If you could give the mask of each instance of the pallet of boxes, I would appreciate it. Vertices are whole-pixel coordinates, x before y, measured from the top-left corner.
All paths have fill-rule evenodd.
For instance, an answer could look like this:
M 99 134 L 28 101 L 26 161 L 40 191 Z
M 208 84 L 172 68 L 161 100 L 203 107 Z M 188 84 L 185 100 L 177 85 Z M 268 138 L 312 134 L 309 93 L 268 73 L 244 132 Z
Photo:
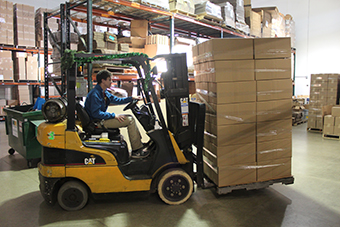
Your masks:
M 291 174 L 292 136 L 291 112 L 292 84 L 291 80 L 290 38 L 269 38 L 267 39 L 212 39 L 193 47 L 193 52 L 195 71 L 196 93 L 199 101 L 206 104 L 206 128 L 204 140 L 204 174 L 218 186 L 221 193 L 227 193 L 235 189 L 252 189 L 264 187 L 276 182 L 288 184 L 293 183 L 293 178 Z
M 336 106 L 332 107 L 331 115 L 326 115 L 324 118 L 323 134 L 323 138 L 328 139 L 335 139 L 339 140 L 340 138 L 340 106 Z
M 331 115 L 332 107 L 338 104 L 338 98 L 339 74 L 312 74 L 311 77 L 310 89 L 309 112 L 308 123 L 307 130 L 311 132 L 322 132 L 323 128 L 324 115 Z

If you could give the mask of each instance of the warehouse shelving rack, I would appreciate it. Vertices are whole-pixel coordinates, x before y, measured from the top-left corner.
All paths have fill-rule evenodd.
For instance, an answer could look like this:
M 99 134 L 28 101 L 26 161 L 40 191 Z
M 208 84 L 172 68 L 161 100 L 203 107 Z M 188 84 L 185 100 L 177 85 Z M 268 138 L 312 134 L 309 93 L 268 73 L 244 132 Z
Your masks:
M 71 25 L 80 36 L 80 34 L 74 22 L 87 23 L 87 40 L 85 45 L 87 48 L 87 52 L 92 53 L 93 49 L 93 25 L 97 25 L 116 28 L 120 31 L 130 28 L 120 24 L 125 23 L 129 23 L 135 19 L 147 19 L 150 23 L 150 30 L 151 34 L 156 34 L 169 35 L 170 41 L 170 52 L 172 52 L 176 35 L 193 38 L 224 38 L 228 37 L 251 38 L 248 35 L 233 28 L 223 26 L 222 24 L 204 19 L 169 11 L 161 8 L 157 8 L 142 4 L 137 2 L 133 2 L 125 0 L 86 0 L 81 1 L 66 2 L 60 5 L 60 9 L 53 12 L 48 12 L 44 13 L 44 56 L 45 78 L 45 87 L 47 87 L 50 81 L 56 85 L 55 80 L 46 69 L 51 63 L 48 62 L 48 34 L 52 34 L 48 26 L 48 18 L 57 17 L 60 21 L 61 37 L 59 50 L 62 56 L 65 50 L 70 47 L 70 37 Z M 61 84 L 60 88 L 57 87 L 59 94 L 64 94 L 66 90 L 66 76 L 64 71 L 61 71 Z M 92 87 L 92 64 L 87 64 L 88 74 L 88 85 L 89 91 Z M 49 99 L 48 89 L 45 89 L 45 98 Z M 95 21 L 92 18 L 102 18 L 101 22 Z M 112 21 L 117 22 L 112 24 Z

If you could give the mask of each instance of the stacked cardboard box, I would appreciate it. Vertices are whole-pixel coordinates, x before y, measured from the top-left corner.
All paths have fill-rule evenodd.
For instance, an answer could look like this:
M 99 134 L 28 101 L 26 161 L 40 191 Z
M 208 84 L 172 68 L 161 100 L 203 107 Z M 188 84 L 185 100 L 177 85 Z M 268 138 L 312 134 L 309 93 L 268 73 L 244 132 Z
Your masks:
M 204 154 L 205 158 L 204 171 L 219 187 L 263 181 L 291 176 L 290 168 L 291 148 L 291 95 L 292 87 L 290 71 L 290 39 L 213 39 L 198 45 L 193 48 L 197 94 L 198 100 L 205 103 L 207 107 L 205 142 Z
M 254 39 L 255 76 L 257 87 L 257 101 L 256 105 L 257 117 L 257 125 L 256 142 L 257 146 L 256 150 L 257 170 L 257 181 L 264 181 L 291 176 L 292 134 L 291 135 L 292 125 L 291 119 L 292 115 L 291 111 L 292 101 L 291 59 L 290 38 L 263 38 L 261 39 Z
M 149 57 L 153 57 L 157 55 L 170 53 L 169 38 L 169 37 L 161 35 L 150 35 L 152 36 L 147 36 L 146 41 L 146 43 L 144 53 L 148 55 Z
M 146 43 L 146 37 L 148 36 L 149 26 L 149 22 L 146 20 L 132 20 L 131 23 L 130 28 L 131 26 L 131 34 L 130 41 L 131 39 L 132 48 L 144 48 L 144 47 Z
M 35 29 L 34 14 L 35 14 L 33 6 L 30 6 L 16 3 L 13 7 L 14 11 L 14 44 L 19 46 L 23 46 L 34 47 L 35 45 Z
M 35 37 L 36 47 L 44 47 L 43 39 L 44 37 L 44 15 L 45 14 L 43 13 L 53 11 L 45 8 L 40 8 L 36 10 L 35 15 Z M 52 32 L 57 32 L 58 30 L 58 19 L 54 18 L 50 18 L 49 20 L 48 18 L 48 26 Z M 52 46 L 50 42 L 48 44 L 48 48 L 52 48 Z
M 6 51 L 0 50 L 0 80 L 10 81 L 14 81 L 13 68 L 12 54 L 11 51 Z
M 288 14 L 285 17 L 285 37 L 291 37 L 291 46 L 294 47 L 295 47 L 295 23 L 292 16 Z
M 53 49 L 52 53 L 51 58 L 53 62 L 60 62 L 61 57 L 62 57 L 60 52 L 57 47 L 56 44 L 60 47 L 61 45 L 61 31 L 57 31 L 52 33 L 54 38 L 54 41 L 53 39 L 50 35 L 49 38 L 49 42 L 51 45 Z M 77 50 L 78 46 L 79 37 L 78 37 L 77 33 L 71 32 L 70 39 L 70 49 L 73 50 Z M 61 73 L 61 64 L 59 63 L 55 63 L 57 64 L 53 64 L 52 75 L 60 75 Z
M 192 0 L 169 0 L 169 5 L 170 11 L 179 11 L 185 13 L 194 14 L 195 12 L 195 8 L 194 1 Z
M 340 135 L 340 106 L 334 106 L 331 111 L 331 115 L 326 115 L 324 118 L 323 135 L 331 136 L 335 136 L 339 137 Z
M 32 97 L 30 89 L 29 89 L 30 87 L 26 85 L 18 85 L 18 97 L 19 101 L 18 99 L 20 105 L 27 104 L 31 104 L 31 97 Z
M 328 109 L 337 104 L 338 104 L 338 98 L 339 74 L 311 74 L 310 93 L 310 101 L 308 123 L 308 128 L 314 129 L 318 129 L 323 130 L 323 117 L 329 113 Z
M 223 20 L 222 16 L 221 7 L 218 5 L 212 3 L 213 1 L 204 1 L 198 4 L 195 4 L 195 14 L 201 17 L 205 17 L 211 19 L 219 21 L 221 21 Z
M 253 39 L 213 39 L 194 47 L 194 55 L 196 76 L 195 77 L 197 92 L 200 101 L 206 103 L 207 108 L 205 146 L 205 164 L 204 168 L 205 172 L 217 185 L 222 186 L 244 184 L 256 181 L 256 168 L 246 168 L 249 166 L 256 166 L 256 141 L 255 137 L 256 121 L 256 86 L 254 74 L 253 45 Z
M 250 33 L 249 25 L 245 23 L 245 11 L 244 4 L 245 6 L 244 0 L 227 0 L 229 1 L 221 0 L 212 0 L 210 1 L 222 7 L 222 9 L 228 5 L 228 3 L 232 5 L 233 7 L 235 22 L 235 27 L 240 30 L 245 32 L 246 33 Z
M 13 45 L 14 44 L 13 37 L 13 4 L 12 2 L 4 1 L 1 0 L 0 3 L 0 27 L 1 31 L 0 36 L 0 43 L 3 44 Z

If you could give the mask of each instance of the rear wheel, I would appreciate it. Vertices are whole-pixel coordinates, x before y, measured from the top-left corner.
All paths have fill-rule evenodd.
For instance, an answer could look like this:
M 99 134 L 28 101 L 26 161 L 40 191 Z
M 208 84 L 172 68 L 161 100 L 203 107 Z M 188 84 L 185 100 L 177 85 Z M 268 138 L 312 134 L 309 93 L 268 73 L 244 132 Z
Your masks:
M 58 192 L 58 196 L 57 197 L 59 205 L 64 209 L 68 211 L 74 211 L 82 209 L 86 204 L 88 200 L 88 192 L 86 187 L 83 183 L 75 181 L 68 181 L 62 185 Z
M 191 178 L 186 172 L 181 169 L 171 169 L 166 171 L 160 176 L 160 180 L 158 184 L 158 193 L 161 199 L 166 203 L 172 205 L 178 205 L 183 203 L 187 201 L 190 197 L 192 193 L 193 189 L 193 182 Z

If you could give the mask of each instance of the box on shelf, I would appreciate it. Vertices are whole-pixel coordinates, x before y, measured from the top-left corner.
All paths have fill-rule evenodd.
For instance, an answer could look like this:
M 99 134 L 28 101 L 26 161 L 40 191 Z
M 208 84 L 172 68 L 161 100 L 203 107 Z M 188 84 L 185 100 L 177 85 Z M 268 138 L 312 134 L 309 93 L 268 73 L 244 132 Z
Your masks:
M 43 44 L 44 36 L 44 20 L 43 18 L 44 12 L 51 12 L 52 10 L 45 8 L 38 8 L 35 12 L 35 37 L 36 47 L 44 47 L 44 42 Z M 48 26 L 52 32 L 57 32 L 59 24 L 58 25 L 58 20 L 60 19 L 53 18 L 49 18 L 48 21 Z M 52 48 L 52 46 L 50 42 L 48 42 L 48 48 Z
M 193 0 L 169 0 L 169 5 L 170 11 L 177 11 L 185 13 L 194 14 L 195 12 L 195 5 Z
M 9 51 L 0 50 L 0 80 L 10 81 L 14 81 L 13 64 L 12 57 L 12 53 L 13 52 Z
M 217 4 L 218 5 L 221 7 L 222 17 L 224 21 L 225 25 L 235 28 L 235 13 L 233 5 L 228 2 L 225 2 Z
M 145 45 L 145 49 L 144 53 L 148 55 L 149 57 L 153 57 L 157 55 L 164 54 L 169 54 L 170 52 L 170 46 L 168 45 L 154 44 L 150 44 L 152 45 Z
M 195 4 L 195 14 L 199 16 L 202 16 L 220 21 L 222 21 L 223 20 L 221 11 L 221 7 L 212 3 L 209 1 L 205 1 L 198 4 Z
M 147 36 L 146 39 L 146 45 L 158 44 L 161 45 L 169 45 L 169 38 L 168 36 L 156 34 L 156 35 Z
M 146 38 L 148 35 L 148 30 L 149 22 L 146 20 L 132 20 L 131 23 L 131 37 L 139 37 Z
M 14 44 L 13 35 L 13 3 L 8 1 L 3 1 L 1 0 L 0 3 L 0 19 L 1 17 L 0 23 L 0 27 L 1 31 L 0 36 L 0 43 L 3 44 L 12 45 Z
M 262 37 L 261 30 L 261 15 L 259 13 L 252 11 L 250 11 L 249 16 L 245 18 L 246 24 L 248 24 L 250 28 L 250 35 L 252 35 L 256 37 Z
M 14 27 L 14 45 L 23 46 L 34 47 L 35 45 L 35 26 L 34 17 L 35 13 L 34 8 L 35 7 L 31 6 L 17 3 L 13 5 Z

